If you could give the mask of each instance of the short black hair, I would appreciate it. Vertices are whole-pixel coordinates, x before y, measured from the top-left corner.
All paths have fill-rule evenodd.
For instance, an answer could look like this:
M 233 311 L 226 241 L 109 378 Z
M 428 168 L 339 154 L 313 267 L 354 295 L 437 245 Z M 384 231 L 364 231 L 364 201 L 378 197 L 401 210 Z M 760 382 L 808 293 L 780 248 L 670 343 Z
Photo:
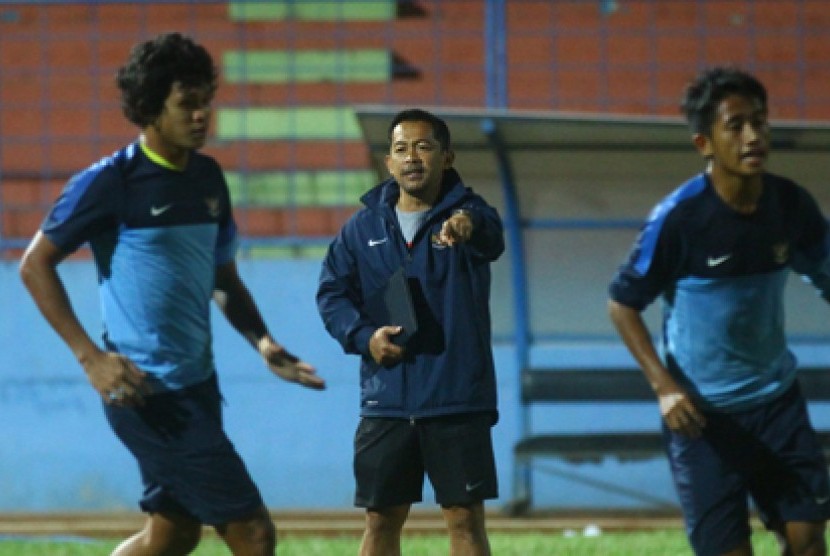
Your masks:
M 171 91 L 174 82 L 180 82 L 185 88 L 209 86 L 212 94 L 216 89 L 218 76 L 218 72 L 208 51 L 190 38 L 179 33 L 159 34 L 156 38 L 138 44 L 133 47 L 125 64 L 117 71 L 116 82 L 121 92 L 121 106 L 124 114 L 128 120 L 142 128 L 154 122 L 161 113 L 165 102 Z
M 400 111 L 393 119 L 389 125 L 387 132 L 388 141 L 391 147 L 395 127 L 402 122 L 426 122 L 431 125 L 435 138 L 439 143 L 443 151 L 449 151 L 451 147 L 450 131 L 445 121 L 437 116 L 425 110 L 414 108 Z
M 681 109 L 693 133 L 699 133 L 710 137 L 718 105 L 726 96 L 735 94 L 760 101 L 765 112 L 767 108 L 767 91 L 761 82 L 750 74 L 736 67 L 730 66 L 720 66 L 703 70 L 687 87 L 681 103 Z

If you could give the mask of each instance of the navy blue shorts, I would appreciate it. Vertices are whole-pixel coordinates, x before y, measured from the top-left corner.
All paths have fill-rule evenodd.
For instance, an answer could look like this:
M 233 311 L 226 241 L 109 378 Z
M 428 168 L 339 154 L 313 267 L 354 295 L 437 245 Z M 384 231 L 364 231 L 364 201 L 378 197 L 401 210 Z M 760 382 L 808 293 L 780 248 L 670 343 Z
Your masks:
M 357 486 L 355 506 L 369 508 L 380 508 L 421 502 L 425 472 L 435 491 L 436 502 L 444 506 L 467 505 L 498 496 L 497 479 L 491 435 L 491 430 L 495 420 L 494 415 L 487 413 L 469 413 L 414 420 L 366 417 L 361 419 L 355 437 L 354 469 Z
M 761 407 L 737 413 L 705 412 L 707 424 L 701 437 L 693 439 L 664 430 L 670 464 L 684 514 L 689 540 L 697 555 L 715 555 L 733 550 L 750 537 L 748 497 L 752 498 L 760 518 L 767 528 L 774 529 L 787 522 L 825 521 L 830 515 L 830 488 L 826 461 L 808 416 L 805 401 L 796 383 L 791 389 L 775 400 Z
M 168 512 L 185 515 L 207 525 L 219 525 L 248 517 L 263 506 L 263 501 L 243 462 L 223 430 L 221 405 L 222 401 L 215 374 L 210 379 L 185 389 L 148 396 L 143 407 L 129 408 L 104 405 L 107 418 L 117 436 L 137 459 L 144 485 L 144 494 L 140 502 L 141 509 L 148 513 Z

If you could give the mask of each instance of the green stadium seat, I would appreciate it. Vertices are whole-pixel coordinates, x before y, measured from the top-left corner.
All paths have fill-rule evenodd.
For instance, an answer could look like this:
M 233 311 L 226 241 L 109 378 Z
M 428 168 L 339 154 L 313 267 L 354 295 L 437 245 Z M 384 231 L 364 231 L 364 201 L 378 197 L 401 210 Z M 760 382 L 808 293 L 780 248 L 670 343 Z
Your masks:
M 313 21 L 386 21 L 394 19 L 397 13 L 397 0 L 327 1 L 274 0 L 267 2 L 259 1 L 231 1 L 228 5 L 230 20 L 236 22 L 265 21 L 277 21 L 291 19 Z
M 226 108 L 218 109 L 216 115 L 216 136 L 218 140 L 254 139 L 259 140 L 362 140 L 362 134 L 353 109 L 346 107 L 299 107 L 295 108 Z
M 354 82 L 386 82 L 393 78 L 393 56 L 387 49 L 351 49 L 349 50 L 308 50 L 290 51 L 274 50 L 224 51 L 223 56 L 223 78 L 230 83 L 272 84 L 289 83 Z
M 233 203 L 238 206 L 284 207 L 307 206 L 359 206 L 359 197 L 377 182 L 376 174 L 370 170 L 353 170 L 351 171 L 310 171 L 245 173 L 233 171 L 225 172 Z
M 253 259 L 260 259 L 277 260 L 288 259 L 292 260 L 301 259 L 310 259 L 322 261 L 326 254 L 328 245 L 314 246 L 263 246 L 257 245 L 243 250 L 246 258 Z

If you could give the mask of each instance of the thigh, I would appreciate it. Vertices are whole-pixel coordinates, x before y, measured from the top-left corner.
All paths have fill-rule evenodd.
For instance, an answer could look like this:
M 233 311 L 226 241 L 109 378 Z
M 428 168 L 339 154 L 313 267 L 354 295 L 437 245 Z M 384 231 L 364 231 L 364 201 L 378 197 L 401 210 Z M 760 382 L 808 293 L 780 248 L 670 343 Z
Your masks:
M 767 407 L 757 425 L 759 445 L 751 470 L 750 492 L 758 508 L 761 519 L 768 528 L 780 528 L 782 524 L 792 522 L 822 522 L 830 517 L 830 485 L 828 481 L 827 464 L 817 437 L 811 424 L 804 399 L 797 386 Z
M 716 448 L 719 443 L 712 438 L 717 426 L 713 426 L 713 417 L 707 414 L 707 426 L 703 436 L 692 438 L 671 432 L 664 425 L 664 434 L 669 462 L 678 497 L 683 511 L 687 535 L 697 555 L 717 555 L 727 553 L 745 543 L 750 536 L 748 504 L 748 493 L 743 476 L 730 460 Z
M 487 499 L 496 498 L 498 494 L 497 476 L 491 436 L 494 415 L 487 413 L 472 413 L 447 416 L 427 419 L 420 423 L 419 428 L 426 471 L 435 491 L 436 501 L 443 506 L 460 505 L 467 505 Z
M 136 458 L 140 467 L 145 489 L 141 504 L 142 509 L 147 513 L 172 512 L 189 516 L 205 524 L 218 525 L 247 516 L 262 506 L 262 499 L 245 466 L 223 429 L 221 415 L 221 397 L 214 379 L 180 391 L 149 396 L 144 406 L 137 408 L 106 406 L 107 417 L 115 433 Z
M 407 420 L 401 419 L 369 418 L 364 417 L 360 421 L 355 436 L 354 471 L 356 482 L 355 506 L 367 508 L 381 508 L 404 505 L 421 501 L 423 484 L 424 469 L 415 426 Z

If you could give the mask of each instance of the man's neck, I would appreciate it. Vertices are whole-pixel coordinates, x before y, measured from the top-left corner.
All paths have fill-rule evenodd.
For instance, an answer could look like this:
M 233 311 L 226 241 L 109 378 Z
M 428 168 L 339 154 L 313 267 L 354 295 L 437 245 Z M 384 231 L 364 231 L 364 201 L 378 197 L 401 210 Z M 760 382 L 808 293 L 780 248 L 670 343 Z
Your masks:
M 725 175 L 716 171 L 710 171 L 709 175 L 716 193 L 726 205 L 740 213 L 749 214 L 756 210 L 763 190 L 761 174 L 751 176 Z
M 155 132 L 149 127 L 140 137 L 141 144 L 152 153 L 154 161 L 164 166 L 181 171 L 187 166 L 190 154 L 190 150 L 170 146 L 169 144 L 161 140 Z M 155 157 L 160 159 L 164 162 L 159 162 Z
M 403 212 L 421 212 L 431 209 L 432 205 L 419 200 L 411 201 L 413 200 L 406 200 L 402 194 L 396 205 L 397 209 Z
M 428 199 L 414 196 L 406 193 L 402 188 L 396 206 L 397 209 L 403 212 L 421 212 L 431 209 L 436 203 L 437 199 Z

